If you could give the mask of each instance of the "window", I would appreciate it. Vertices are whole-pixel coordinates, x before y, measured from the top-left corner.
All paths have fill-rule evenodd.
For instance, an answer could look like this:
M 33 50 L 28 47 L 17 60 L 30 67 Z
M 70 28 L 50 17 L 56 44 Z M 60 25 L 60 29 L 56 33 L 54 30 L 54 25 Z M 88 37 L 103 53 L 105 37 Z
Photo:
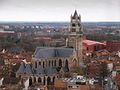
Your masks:
M 88 46 L 87 49 L 88 50 L 89 50 Z
M 59 59 L 59 67 L 62 67 L 62 61 L 63 60 Z
M 73 61 L 73 66 L 76 67 L 77 66 L 77 62 L 75 58 Z
M 54 62 L 54 66 L 56 66 L 56 59 Z
M 72 28 L 72 32 L 75 32 L 77 30 L 73 29 Z
M 75 27 L 75 24 L 72 24 L 73 27 Z
M 99 46 L 97 45 L 95 46 L 94 47 L 95 52 L 96 51 L 99 50 Z
M 44 67 L 44 61 L 43 63 L 43 69 Z
M 72 86 L 68 86 L 68 88 L 72 88 Z
M 37 68 L 37 62 L 35 62 L 35 68 Z
M 52 62 L 52 67 L 53 65 L 53 60 Z
M 51 63 L 49 60 L 49 68 Z
M 36 77 L 34 77 L 34 84 L 36 81 Z
M 39 65 L 41 65 L 41 62 L 39 62 Z

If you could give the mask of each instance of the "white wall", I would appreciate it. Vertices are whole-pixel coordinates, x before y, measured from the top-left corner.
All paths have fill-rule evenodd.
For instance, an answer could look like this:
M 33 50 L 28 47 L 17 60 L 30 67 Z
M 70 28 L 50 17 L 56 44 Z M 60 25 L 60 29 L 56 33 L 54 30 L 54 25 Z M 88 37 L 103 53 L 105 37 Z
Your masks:
M 0 81 L 0 86 L 4 84 L 3 83 L 4 78 L 1 78 Z
M 24 90 L 28 90 L 29 84 L 29 77 L 24 83 L 25 87 Z

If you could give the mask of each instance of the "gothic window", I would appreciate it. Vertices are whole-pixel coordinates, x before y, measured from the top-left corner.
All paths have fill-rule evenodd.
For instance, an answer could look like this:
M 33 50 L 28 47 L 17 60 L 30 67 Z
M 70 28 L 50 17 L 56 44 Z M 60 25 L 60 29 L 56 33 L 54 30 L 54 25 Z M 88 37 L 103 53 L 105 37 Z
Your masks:
M 49 76 L 47 79 L 47 85 L 50 85 L 51 81 Z
M 51 63 L 49 60 L 49 68 Z
M 54 62 L 54 66 L 56 66 L 56 59 Z
M 62 61 L 63 60 L 59 59 L 59 67 L 62 67 Z
M 39 76 L 38 81 L 38 83 L 41 83 L 41 78 Z
M 37 68 L 37 62 L 35 62 L 35 68 Z
M 47 60 L 46 62 L 46 68 L 47 66 Z
M 39 65 L 41 65 L 41 62 L 39 62 Z
M 75 27 L 75 24 L 72 24 L 73 27 Z
M 29 81 L 29 86 L 33 85 L 32 84 L 32 78 L 30 76 Z
M 73 61 L 73 66 L 76 67 L 77 66 L 77 62 L 75 58 Z
M 44 64 L 45 64 L 43 61 L 43 67 L 44 69 Z
M 45 78 L 45 76 L 43 80 L 43 84 L 44 86 L 46 82 L 44 81 L 46 81 Z
M 80 26 L 80 23 L 78 23 L 78 26 Z
M 52 67 L 53 65 L 53 59 L 52 61 Z
M 72 32 L 76 32 L 76 30 L 74 29 L 72 29 Z
M 53 77 L 53 84 L 54 86 L 55 77 Z
M 67 73 L 69 71 L 68 62 L 67 58 L 65 62 L 65 68 L 67 69 Z
M 36 81 L 36 77 L 34 77 L 34 84 Z

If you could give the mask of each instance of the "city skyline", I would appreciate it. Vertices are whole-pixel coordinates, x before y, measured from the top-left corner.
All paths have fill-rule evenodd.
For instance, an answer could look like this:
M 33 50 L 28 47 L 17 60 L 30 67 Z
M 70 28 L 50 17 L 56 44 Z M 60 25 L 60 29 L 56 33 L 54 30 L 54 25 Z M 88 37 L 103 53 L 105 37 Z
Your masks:
M 68 22 L 70 21 L 70 17 L 69 19 L 70 14 L 73 14 L 76 9 L 81 15 L 82 19 L 82 21 L 88 22 L 101 22 L 108 21 L 106 22 L 113 21 L 120 21 L 120 11 L 119 13 L 120 7 L 120 0 L 115 0 L 117 1 L 111 0 L 83 0 L 63 0 L 59 1 L 53 0 L 19 0 L 21 1 L 15 0 L 0 0 L 0 10 L 1 12 L 0 17 L 0 21 L 24 21 L 31 22 L 29 21 L 44 22 L 60 22 L 58 21 Z

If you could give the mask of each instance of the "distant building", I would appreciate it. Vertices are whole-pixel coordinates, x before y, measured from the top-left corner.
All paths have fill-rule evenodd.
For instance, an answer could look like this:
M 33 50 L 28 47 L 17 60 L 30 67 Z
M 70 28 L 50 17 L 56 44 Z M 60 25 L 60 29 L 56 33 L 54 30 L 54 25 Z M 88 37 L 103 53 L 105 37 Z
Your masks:
M 17 76 L 22 78 L 27 77 L 29 78 L 29 86 L 30 86 L 34 83 L 39 83 L 43 85 L 52 85 L 54 84 L 54 80 L 60 76 L 58 73 L 58 68 L 60 72 L 64 72 L 62 74 L 69 71 L 71 67 L 74 67 L 82 65 L 83 64 L 79 64 L 82 62 L 82 39 L 83 33 L 81 23 L 81 17 L 79 16 L 78 15 L 76 10 L 73 16 L 71 16 L 71 22 L 69 32 L 68 42 L 68 47 L 37 47 L 34 54 L 32 59 L 31 64 L 28 64 L 22 63 L 17 73 Z M 73 48 L 69 47 L 72 46 L 73 46 Z M 76 21 L 78 22 L 75 22 Z
M 106 48 L 106 45 L 103 43 L 95 41 L 89 40 L 88 41 L 84 35 L 83 42 L 83 51 L 86 51 L 91 52 L 101 50 Z
M 107 42 L 106 40 L 106 49 L 110 52 L 116 52 L 120 50 L 120 40 L 114 40 L 112 41 L 108 40 Z
M 0 27 L 0 36 L 5 36 L 3 37 L 10 36 L 16 36 L 17 34 L 13 31 L 5 31 L 4 28 L 4 24 L 1 29 Z

